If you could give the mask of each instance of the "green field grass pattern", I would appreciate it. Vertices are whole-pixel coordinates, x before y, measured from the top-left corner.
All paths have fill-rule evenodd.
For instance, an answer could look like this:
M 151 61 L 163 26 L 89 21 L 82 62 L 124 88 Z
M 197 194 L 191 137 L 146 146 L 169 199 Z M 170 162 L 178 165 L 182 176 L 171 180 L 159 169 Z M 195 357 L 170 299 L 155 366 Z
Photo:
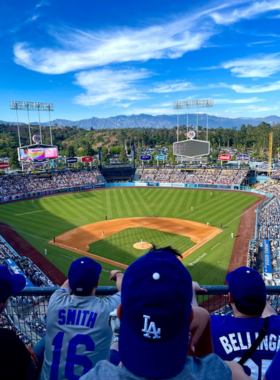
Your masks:
M 177 218 L 210 224 L 219 228 L 221 223 L 225 227 L 222 233 L 213 239 L 184 260 L 184 264 L 187 266 L 195 280 L 205 284 L 223 284 L 233 246 L 235 240 L 230 237 L 231 231 L 236 235 L 242 210 L 255 202 L 256 198 L 250 194 L 222 191 L 140 188 L 124 188 L 122 192 L 118 189 L 114 189 L 62 195 L 0 205 L 0 221 L 7 223 L 42 254 L 44 254 L 44 248 L 48 249 L 47 258 L 63 272 L 67 274 L 71 261 L 80 256 L 70 251 L 47 244 L 52 238 L 77 227 L 104 220 L 106 214 L 109 220 L 128 217 L 145 217 L 155 215 L 161 217 Z M 130 263 L 135 256 L 133 247 L 127 258 L 123 256 L 124 249 L 130 249 L 113 235 L 112 240 L 106 237 L 108 251 L 112 249 L 112 253 L 102 253 L 105 255 L 114 255 L 114 260 L 125 263 Z M 160 245 L 166 245 L 166 240 L 162 232 L 150 230 L 151 235 L 146 239 L 156 241 Z M 108 264 L 102 263 L 103 269 L 99 285 L 108 285 L 109 271 L 114 268 Z M 161 234 L 162 243 L 157 239 Z M 97 242 L 102 250 L 102 244 Z

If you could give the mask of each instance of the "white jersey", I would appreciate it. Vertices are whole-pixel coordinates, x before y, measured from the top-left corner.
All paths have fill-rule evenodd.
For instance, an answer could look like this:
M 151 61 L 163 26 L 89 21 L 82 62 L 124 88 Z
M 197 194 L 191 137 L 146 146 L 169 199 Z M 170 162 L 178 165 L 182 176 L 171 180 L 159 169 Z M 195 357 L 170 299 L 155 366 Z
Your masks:
M 100 299 L 94 296 L 89 296 L 83 297 L 72 295 L 65 289 L 58 289 L 52 296 L 49 303 L 47 314 L 47 323 L 44 361 L 40 379 L 43 380 L 60 380 L 65 379 L 76 380 L 93 368 L 98 361 L 109 359 L 110 355 L 110 347 L 112 336 L 112 330 L 108 323 L 109 314 L 119 305 L 121 300 L 120 293 Z

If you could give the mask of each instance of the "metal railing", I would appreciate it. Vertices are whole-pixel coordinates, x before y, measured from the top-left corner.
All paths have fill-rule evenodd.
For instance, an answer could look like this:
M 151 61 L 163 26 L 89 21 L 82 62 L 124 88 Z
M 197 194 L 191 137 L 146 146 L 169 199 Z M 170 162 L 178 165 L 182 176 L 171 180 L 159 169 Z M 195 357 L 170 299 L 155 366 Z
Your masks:
M 5 311 L 0 316 L 0 326 L 14 330 L 17 334 L 25 343 L 33 346 L 45 336 L 46 322 L 46 317 L 49 299 L 50 297 L 58 287 L 53 287 L 49 288 L 41 288 L 25 289 L 18 293 L 12 295 Z M 228 305 L 228 286 L 204 286 L 208 292 L 206 293 L 198 293 L 198 303 L 212 313 L 223 314 L 228 314 L 232 313 L 231 309 Z M 268 300 L 280 315 L 280 286 L 268 286 L 267 289 Z M 96 295 L 101 297 L 114 294 L 118 291 L 116 287 L 98 287 Z

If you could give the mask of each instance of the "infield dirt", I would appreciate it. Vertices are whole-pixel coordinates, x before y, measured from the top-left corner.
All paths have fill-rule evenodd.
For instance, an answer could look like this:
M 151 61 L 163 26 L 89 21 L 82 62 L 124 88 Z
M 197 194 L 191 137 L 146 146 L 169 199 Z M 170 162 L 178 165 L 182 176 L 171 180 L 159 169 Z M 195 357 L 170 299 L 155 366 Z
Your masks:
M 188 237 L 197 244 L 193 247 L 183 253 L 184 258 L 222 232 L 222 230 L 217 228 L 200 223 L 186 220 L 171 218 L 149 217 L 143 217 L 139 218 L 127 218 L 103 221 L 87 225 L 73 229 L 55 238 L 55 243 L 52 241 L 48 242 L 50 243 L 82 255 L 86 255 L 122 268 L 127 268 L 127 265 L 99 256 L 87 252 L 90 244 L 129 228 L 134 228 L 143 227 Z

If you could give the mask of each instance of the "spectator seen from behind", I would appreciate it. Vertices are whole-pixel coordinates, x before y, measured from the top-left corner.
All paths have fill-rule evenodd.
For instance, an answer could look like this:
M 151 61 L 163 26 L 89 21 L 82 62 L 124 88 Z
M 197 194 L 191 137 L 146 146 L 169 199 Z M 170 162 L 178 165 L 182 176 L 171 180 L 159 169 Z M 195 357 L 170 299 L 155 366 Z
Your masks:
M 264 281 L 258 272 L 253 269 L 246 267 L 241 267 L 228 274 L 226 278 L 229 285 L 229 301 L 234 313 L 234 317 L 230 315 L 211 315 L 211 328 L 214 347 L 214 352 L 224 360 L 239 361 L 251 346 L 262 329 L 264 324 L 264 317 L 269 317 L 269 325 L 267 334 L 257 349 L 248 360 L 244 363 L 245 372 L 255 380 L 262 380 L 267 369 L 276 353 L 280 347 L 280 318 L 272 307 L 266 303 L 266 291 Z
M 102 268 L 100 264 L 87 257 L 83 257 L 73 262 L 70 267 L 68 274 L 68 280 L 52 296 L 49 303 L 47 315 L 47 324 L 44 361 L 40 379 L 47 380 L 77 379 L 95 366 L 99 360 L 110 360 L 110 346 L 112 335 L 112 331 L 108 323 L 109 314 L 120 304 L 120 293 L 99 299 L 95 294 L 99 278 Z M 110 280 L 115 280 L 118 289 L 120 292 L 123 275 L 122 271 L 111 271 Z
M 101 361 L 94 368 L 81 378 L 81 380 L 105 380 L 168 379 L 189 380 L 200 379 L 215 380 L 219 379 L 228 380 L 232 379 L 237 380 L 248 379 L 239 365 L 233 366 L 235 373 L 215 354 L 210 354 L 200 358 L 187 356 L 189 348 L 189 331 L 193 331 L 194 337 L 197 333 L 204 334 L 200 330 L 198 320 L 194 320 L 196 328 L 192 328 L 193 313 L 192 306 L 192 280 L 188 271 L 172 252 L 160 251 L 151 251 L 138 259 L 126 270 L 122 286 L 122 303 L 118 308 L 118 315 L 120 319 L 119 344 L 120 357 L 122 362 L 122 366 L 115 366 L 107 361 Z

